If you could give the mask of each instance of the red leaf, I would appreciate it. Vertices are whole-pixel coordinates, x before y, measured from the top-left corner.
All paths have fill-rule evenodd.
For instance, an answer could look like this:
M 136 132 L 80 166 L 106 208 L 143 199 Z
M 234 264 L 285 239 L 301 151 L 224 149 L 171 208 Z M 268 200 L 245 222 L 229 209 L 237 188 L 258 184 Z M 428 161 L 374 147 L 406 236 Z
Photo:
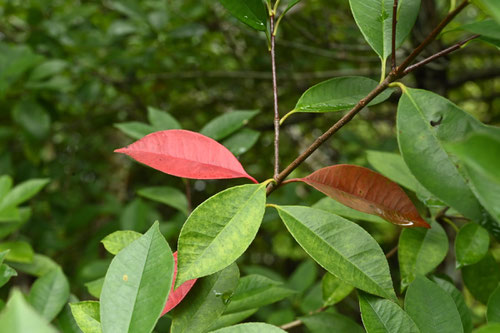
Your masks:
M 330 197 L 349 207 L 365 213 L 377 215 L 394 224 L 407 227 L 421 227 L 430 228 L 430 226 L 419 214 L 416 208 L 403 190 L 397 184 L 385 177 L 367 168 L 351 165 L 336 165 L 320 169 L 304 178 L 296 180 L 305 182 Z
M 245 171 L 240 163 L 234 155 L 226 148 L 215 140 L 194 132 L 183 130 L 166 130 L 152 133 L 124 148 L 114 150 L 116 152 L 125 154 L 140 162 L 165 173 L 180 177 L 196 179 L 210 179 L 247 178 L 258 184 L 258 182 Z
M 174 287 L 177 274 L 177 252 L 173 253 L 175 264 L 174 272 L 174 276 L 170 293 L 164 308 L 161 315 L 162 316 L 171 310 L 179 304 L 188 293 L 195 283 L 197 279 L 189 280 L 184 283 L 174 290 Z

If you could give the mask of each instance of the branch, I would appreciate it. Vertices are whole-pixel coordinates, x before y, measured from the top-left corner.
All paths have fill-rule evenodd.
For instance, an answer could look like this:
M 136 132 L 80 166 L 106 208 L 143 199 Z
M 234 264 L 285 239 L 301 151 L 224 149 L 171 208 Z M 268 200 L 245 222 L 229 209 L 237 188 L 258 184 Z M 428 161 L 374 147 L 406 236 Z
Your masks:
M 290 329 L 296 327 L 300 326 L 304 323 L 299 319 L 282 325 L 279 327 L 284 330 Z M 326 306 L 324 306 L 316 310 L 312 311 L 309 312 L 308 315 L 311 315 L 323 312 L 324 311 L 329 307 Z
M 354 116 L 358 113 L 376 97 L 388 88 L 389 84 L 405 76 L 405 70 L 422 51 L 435 39 L 448 23 L 464 9 L 469 4 L 468 0 L 464 0 L 454 11 L 450 12 L 430 34 L 426 38 L 403 62 L 403 63 L 394 70 L 390 72 L 388 76 L 364 98 L 358 102 L 355 106 L 336 123 L 322 135 L 319 137 L 301 154 L 275 178 L 276 183 L 271 183 L 267 188 L 267 195 L 271 194 L 285 179 L 286 177 L 302 163 L 327 140 L 342 127 L 352 120 Z
M 398 0 L 394 0 L 393 10 L 392 25 L 392 46 L 391 63 L 391 67 L 392 71 L 395 71 L 396 67 L 396 38 L 397 18 Z
M 274 140 L 274 178 L 276 179 L 279 173 L 279 140 L 280 122 L 278 102 L 278 98 L 277 77 L 276 72 L 275 49 L 275 16 L 274 11 L 270 16 L 271 47 L 270 51 L 271 55 L 272 71 L 273 91 L 274 101 L 274 131 L 275 135 Z M 276 6 L 280 2 L 276 1 Z
M 404 75 L 406 75 L 415 70 L 437 59 L 453 52 L 459 49 L 464 45 L 470 41 L 479 37 L 481 36 L 476 34 L 464 40 L 457 43 L 452 46 L 437 53 L 415 64 L 408 67 L 403 71 Z

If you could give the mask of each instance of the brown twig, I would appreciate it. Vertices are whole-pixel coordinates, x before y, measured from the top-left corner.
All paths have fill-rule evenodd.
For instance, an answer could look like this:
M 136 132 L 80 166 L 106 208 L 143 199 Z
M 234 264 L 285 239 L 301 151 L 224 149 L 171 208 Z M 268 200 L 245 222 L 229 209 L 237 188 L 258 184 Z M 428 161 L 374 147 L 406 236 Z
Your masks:
M 396 71 L 396 40 L 397 22 L 397 18 L 398 0 L 394 0 L 393 8 L 392 27 L 392 46 L 391 63 L 391 67 L 392 71 Z
M 437 59 L 453 52 L 459 49 L 464 45 L 470 41 L 479 37 L 481 36 L 476 34 L 447 48 L 417 63 L 406 68 L 403 73 L 406 75 L 415 70 Z
M 371 101 L 388 88 L 389 84 L 405 76 L 405 71 L 407 68 L 425 48 L 428 45 L 433 41 L 451 20 L 455 17 L 469 4 L 469 0 L 464 0 L 456 9 L 449 13 L 429 35 L 425 39 L 403 62 L 403 63 L 394 70 L 390 72 L 388 76 L 364 98 L 359 101 L 353 108 L 323 134 L 319 137 L 275 178 L 276 182 L 269 185 L 267 189 L 267 196 L 271 193 L 284 181 L 287 176 L 303 162 L 317 149 L 336 132 L 345 125 Z
M 284 330 L 289 329 L 300 326 L 304 323 L 299 319 L 282 325 L 279 327 Z M 328 308 L 327 306 L 324 306 L 316 310 L 312 311 L 311 311 L 307 314 L 310 315 L 316 314 L 322 312 Z
M 274 178 L 277 179 L 279 172 L 279 142 L 280 120 L 278 102 L 278 98 L 277 77 L 276 72 L 275 49 L 275 17 L 274 13 L 270 16 L 271 46 L 270 51 L 271 55 L 272 71 L 273 91 L 274 101 L 274 130 L 275 134 L 274 141 Z
M 397 253 L 398 247 L 399 246 L 396 246 L 390 250 L 385 256 L 386 256 L 386 259 L 388 259 L 392 257 L 393 255 Z

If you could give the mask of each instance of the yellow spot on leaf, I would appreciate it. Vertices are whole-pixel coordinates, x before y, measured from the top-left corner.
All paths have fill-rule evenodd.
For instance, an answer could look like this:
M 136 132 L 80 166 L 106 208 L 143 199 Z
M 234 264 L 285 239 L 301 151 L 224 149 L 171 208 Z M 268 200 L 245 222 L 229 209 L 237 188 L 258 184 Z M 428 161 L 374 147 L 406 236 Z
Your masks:
M 123 275 L 123 281 L 128 281 L 128 275 L 124 274 L 126 275 Z

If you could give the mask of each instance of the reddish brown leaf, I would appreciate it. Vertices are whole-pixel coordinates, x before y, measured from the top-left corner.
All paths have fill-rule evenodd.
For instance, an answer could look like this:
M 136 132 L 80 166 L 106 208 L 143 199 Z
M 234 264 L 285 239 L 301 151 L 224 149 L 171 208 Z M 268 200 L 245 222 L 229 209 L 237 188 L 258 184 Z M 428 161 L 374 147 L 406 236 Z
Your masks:
M 329 167 L 323 168 L 297 181 L 302 181 L 308 184 L 332 198 L 347 206 L 362 212 L 379 216 L 384 219 L 394 224 L 407 227 L 421 227 L 430 228 L 430 226 L 419 214 L 416 208 L 403 190 L 397 184 L 385 177 L 367 168 L 351 165 L 337 165 Z
M 210 179 L 247 178 L 258 184 L 258 182 L 245 171 L 235 156 L 226 148 L 216 141 L 198 133 L 184 130 L 168 130 L 152 133 L 124 148 L 115 150 L 115 152 L 126 154 L 136 160 L 153 168 L 168 174 L 180 177 L 196 179 Z
M 175 283 L 177 274 L 177 250 L 173 255 L 175 263 L 173 280 L 171 290 L 168 297 L 166 304 L 162 312 L 161 316 L 162 316 L 171 310 L 179 304 L 184 298 L 188 293 L 195 283 L 197 279 L 189 280 L 182 284 L 176 289 L 174 290 Z

